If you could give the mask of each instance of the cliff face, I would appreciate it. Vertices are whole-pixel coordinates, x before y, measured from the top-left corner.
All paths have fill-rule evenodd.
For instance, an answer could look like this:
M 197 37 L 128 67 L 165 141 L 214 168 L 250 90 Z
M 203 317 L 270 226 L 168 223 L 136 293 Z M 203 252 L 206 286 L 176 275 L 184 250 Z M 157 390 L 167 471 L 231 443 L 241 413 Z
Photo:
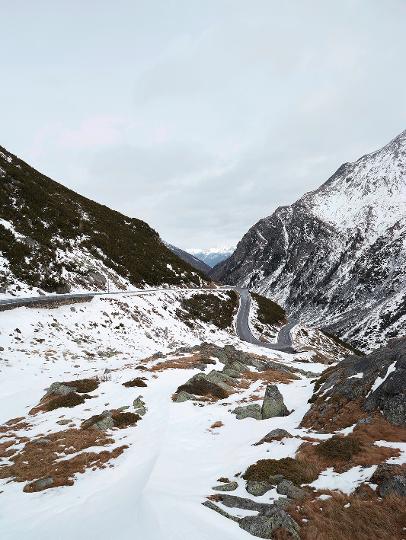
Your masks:
M 332 177 L 318 189 L 305 195 L 291 206 L 278 208 L 272 215 L 261 220 L 248 231 L 231 257 L 214 268 L 212 276 L 227 283 L 245 285 L 283 304 L 289 312 L 310 323 L 326 327 L 363 349 L 370 350 L 405 331 L 406 326 L 406 131 L 381 149 L 354 162 L 342 165 Z

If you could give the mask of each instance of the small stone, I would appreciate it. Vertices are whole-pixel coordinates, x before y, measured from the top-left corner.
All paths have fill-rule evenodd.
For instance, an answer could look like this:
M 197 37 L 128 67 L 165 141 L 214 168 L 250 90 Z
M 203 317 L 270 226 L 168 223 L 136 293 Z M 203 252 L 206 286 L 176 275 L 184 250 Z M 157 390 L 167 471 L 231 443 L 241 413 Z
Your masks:
M 257 443 L 255 444 L 258 445 L 267 442 L 271 442 L 274 440 L 280 440 L 284 438 L 289 438 L 293 436 L 287 431 L 283 429 L 279 428 L 276 429 L 274 429 L 268 433 Z
M 44 438 L 37 439 L 32 441 L 32 444 L 38 445 L 43 446 L 41 445 L 46 445 L 52 442 L 51 441 L 51 440 L 47 438 L 43 437 Z
M 213 487 L 212 489 L 218 491 L 223 491 L 227 492 L 236 490 L 238 487 L 238 483 L 235 481 L 231 481 L 233 482 L 225 483 L 221 484 Z
M 69 419 L 62 419 L 56 422 L 60 425 L 66 425 L 70 423 L 72 421 Z
M 142 399 L 141 396 L 138 396 L 133 402 L 133 406 L 135 410 L 135 413 L 141 416 L 145 415 L 147 411 L 147 406 L 146 408 L 145 403 Z
M 27 485 L 25 489 L 27 491 L 40 491 L 48 488 L 53 486 L 54 485 L 54 481 L 52 477 L 46 477 L 34 481 Z

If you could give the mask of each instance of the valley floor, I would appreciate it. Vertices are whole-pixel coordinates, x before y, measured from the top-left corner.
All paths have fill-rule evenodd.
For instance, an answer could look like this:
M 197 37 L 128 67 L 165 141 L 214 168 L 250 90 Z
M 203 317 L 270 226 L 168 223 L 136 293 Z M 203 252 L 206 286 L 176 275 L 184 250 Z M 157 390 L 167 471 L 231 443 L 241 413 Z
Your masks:
M 0 314 L 1 375 L 0 384 L 0 421 L 3 425 L 3 443 L 11 443 L 12 453 L 6 454 L 1 466 L 8 466 L 13 452 L 21 451 L 27 441 L 37 441 L 65 429 L 78 430 L 84 420 L 105 410 L 127 407 L 140 395 L 147 411 L 135 425 L 112 430 L 112 441 L 102 446 L 89 447 L 85 451 L 113 450 L 125 445 L 129 447 L 101 467 L 86 467 L 85 472 L 74 475 L 74 484 L 27 493 L 23 491 L 25 481 L 10 481 L 6 474 L 0 482 L 0 535 L 3 540 L 34 539 L 119 540 L 180 540 L 186 538 L 197 540 L 233 540 L 254 538 L 236 524 L 202 505 L 222 476 L 239 483 L 233 495 L 247 497 L 244 480 L 238 475 L 259 459 L 293 457 L 310 430 L 298 427 L 309 407 L 315 379 L 327 366 L 315 361 L 311 353 L 287 354 L 240 342 L 233 334 L 203 323 L 188 327 L 175 316 L 180 300 L 179 293 L 161 293 L 154 298 L 128 297 L 113 300 L 101 297 L 86 303 L 52 309 L 20 309 Z M 276 384 L 291 415 L 257 421 L 254 417 L 238 420 L 232 411 L 235 407 L 262 399 L 267 380 L 254 378 L 223 399 L 174 402 L 171 396 L 193 375 L 222 369 L 223 365 L 215 355 L 202 371 L 192 364 L 174 368 L 170 362 L 187 359 L 187 353 L 170 353 L 181 346 L 193 347 L 203 341 L 224 345 L 228 344 L 297 372 L 295 377 Z M 43 398 L 45 389 L 55 382 L 76 380 L 97 378 L 99 388 L 89 392 L 86 400 L 78 406 L 28 414 Z M 342 474 L 326 471 L 318 479 L 320 489 L 328 486 L 350 493 L 364 480 L 368 480 L 376 467 L 367 469 L 359 467 Z M 258 446 L 253 445 L 274 428 L 286 429 L 293 436 Z M 60 463 L 80 453 L 76 448 L 65 447 L 55 457 Z M 272 489 L 254 501 L 271 503 L 282 496 Z M 238 517 L 256 514 L 248 510 L 227 507 L 227 512 Z M 124 387 L 123 382 L 144 377 L 146 386 Z M 311 436 L 320 441 L 330 435 L 312 432 Z M 5 423 L 13 418 L 21 418 L 11 424 Z M 405 445 L 397 443 L 405 455 Z

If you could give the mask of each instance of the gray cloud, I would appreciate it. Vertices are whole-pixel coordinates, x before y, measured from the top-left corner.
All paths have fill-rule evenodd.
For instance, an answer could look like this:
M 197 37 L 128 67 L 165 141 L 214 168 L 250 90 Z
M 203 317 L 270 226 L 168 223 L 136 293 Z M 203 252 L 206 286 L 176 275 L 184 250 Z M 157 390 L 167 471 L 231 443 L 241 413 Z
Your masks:
M 116 6 L 96 9 L 101 3 L 75 1 L 57 8 L 54 2 L 43 0 L 34 6 L 15 2 L 2 9 L 9 23 L 2 31 L 3 49 L 2 74 L 7 83 L 0 86 L 0 98 L 5 105 L 0 131 L 0 143 L 56 179 L 94 199 L 150 223 L 166 239 L 182 247 L 234 244 L 254 222 L 324 182 L 343 161 L 350 161 L 382 145 L 406 127 L 405 63 L 406 39 L 403 28 L 406 12 L 404 0 L 348 0 L 328 2 L 321 0 L 259 0 L 254 3 L 241 0 L 118 2 Z M 36 21 L 35 36 L 32 31 L 33 16 Z

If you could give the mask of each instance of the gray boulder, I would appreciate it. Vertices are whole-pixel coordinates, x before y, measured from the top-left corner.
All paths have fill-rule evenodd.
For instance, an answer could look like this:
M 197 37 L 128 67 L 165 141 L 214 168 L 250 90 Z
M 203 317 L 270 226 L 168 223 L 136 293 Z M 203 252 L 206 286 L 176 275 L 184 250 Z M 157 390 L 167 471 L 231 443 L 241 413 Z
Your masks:
M 28 484 L 25 489 L 27 491 L 34 492 L 43 490 L 51 487 L 54 485 L 54 481 L 52 477 L 45 477 L 34 481 Z
M 261 409 L 260 405 L 256 404 L 251 404 L 244 406 L 240 406 L 236 408 L 232 411 L 236 416 L 237 419 L 253 418 L 257 420 L 261 420 L 262 418 Z
M 287 416 L 289 412 L 284 403 L 282 394 L 281 394 L 276 385 L 268 385 L 266 389 L 261 411 L 262 419 L 268 419 L 274 417 L 283 416 Z
M 142 399 L 141 396 L 139 396 L 133 401 L 133 405 L 135 410 L 135 413 L 139 415 L 140 416 L 142 416 L 146 414 L 147 410 L 145 403 Z
M 101 418 L 95 421 L 91 426 L 92 428 L 97 429 L 101 431 L 105 431 L 114 427 L 114 422 L 110 412 L 105 412 L 101 414 Z
M 268 491 L 273 488 L 273 485 L 266 481 L 262 481 L 248 480 L 246 484 L 246 491 L 250 494 L 254 496 L 262 496 Z
M 72 386 L 64 385 L 63 383 L 57 382 L 53 382 L 47 390 L 46 395 L 47 396 L 52 394 L 53 395 L 65 396 L 76 392 L 76 388 Z
M 279 494 L 284 495 L 292 499 L 303 499 L 306 495 L 306 491 L 298 487 L 292 482 L 288 480 L 284 479 L 278 484 L 276 489 Z
M 293 436 L 286 430 L 279 428 L 277 428 L 272 430 L 264 436 L 261 440 L 256 443 L 255 444 L 255 445 L 259 445 L 264 443 L 267 442 L 271 442 L 274 440 L 280 440 L 284 438 L 289 438 Z
M 196 396 L 187 392 L 183 390 L 176 394 L 175 395 L 173 401 L 177 403 L 185 402 L 186 401 L 196 399 Z
M 218 485 L 213 487 L 212 489 L 218 491 L 227 492 L 236 490 L 238 487 L 238 483 L 235 481 L 231 482 L 230 482 Z
M 217 505 L 210 500 L 207 500 L 202 503 L 202 505 L 212 510 L 229 519 L 234 521 L 239 522 L 239 518 L 227 512 L 222 509 Z
M 299 526 L 293 519 L 293 518 L 282 509 L 277 507 L 273 507 L 273 512 L 268 515 L 246 516 L 239 521 L 239 527 L 257 537 L 267 539 L 272 539 L 276 530 L 279 529 L 284 529 L 289 532 L 292 538 L 299 539 Z

